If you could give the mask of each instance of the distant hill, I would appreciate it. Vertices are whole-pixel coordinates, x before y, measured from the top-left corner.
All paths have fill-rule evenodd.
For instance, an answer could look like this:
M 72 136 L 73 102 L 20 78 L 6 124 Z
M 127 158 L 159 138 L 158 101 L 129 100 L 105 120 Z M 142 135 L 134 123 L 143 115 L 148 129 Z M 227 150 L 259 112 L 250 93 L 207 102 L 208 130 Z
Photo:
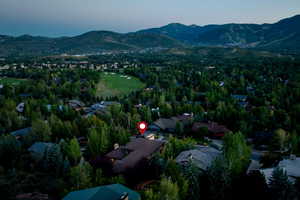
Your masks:
M 18 37 L 0 36 L 0 56 L 8 56 L 17 55 L 21 56 L 32 55 L 52 55 L 66 53 L 72 54 L 93 53 L 109 50 L 113 51 L 128 50 L 140 50 L 148 48 L 165 48 L 180 47 L 184 45 L 181 42 L 165 35 L 161 35 L 144 33 L 133 33 L 123 34 L 106 31 L 93 31 L 78 36 L 72 37 L 49 38 L 45 37 L 35 37 L 27 35 Z
M 155 48 L 179 48 L 193 46 L 214 46 L 229 47 L 252 48 L 267 50 L 283 51 L 290 52 L 300 52 L 300 14 L 293 17 L 281 20 L 273 24 L 235 24 L 213 25 L 200 26 L 194 25 L 187 25 L 176 23 L 169 24 L 164 27 L 147 29 L 131 33 L 123 34 L 107 31 L 93 31 L 74 37 L 62 37 L 58 38 L 38 37 L 27 35 L 16 37 L 0 35 L 0 56 L 29 55 L 52 55 L 66 53 L 72 54 L 91 53 L 95 53 L 108 50 L 113 51 L 127 50 L 134 51 Z
M 296 15 L 296 16 L 282 20 L 273 24 L 264 24 L 260 25 L 256 24 L 234 24 L 214 25 L 200 26 L 194 25 L 188 26 L 181 24 L 171 24 L 159 28 L 147 29 L 138 32 L 149 33 L 162 34 L 192 45 L 209 46 L 234 46 L 250 48 L 252 47 L 272 50 L 273 49 L 300 51 L 300 15 Z

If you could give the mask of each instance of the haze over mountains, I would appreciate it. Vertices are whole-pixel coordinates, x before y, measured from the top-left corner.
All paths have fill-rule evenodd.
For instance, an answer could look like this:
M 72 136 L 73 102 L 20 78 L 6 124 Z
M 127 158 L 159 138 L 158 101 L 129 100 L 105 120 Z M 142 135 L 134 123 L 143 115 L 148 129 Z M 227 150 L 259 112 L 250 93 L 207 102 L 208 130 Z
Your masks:
M 38 37 L 27 35 L 16 37 L 0 35 L 0 56 L 25 55 L 47 55 L 67 53 L 71 54 L 94 53 L 110 50 L 116 51 L 123 50 L 141 50 L 151 48 L 167 48 L 197 46 L 215 46 L 230 47 L 234 46 L 244 48 L 255 48 L 267 50 L 273 50 L 295 52 L 300 52 L 300 15 L 285 19 L 273 24 L 235 24 L 213 25 L 202 26 L 192 25 L 189 26 L 177 23 L 173 23 L 159 28 L 153 28 L 125 34 L 107 31 L 91 31 L 75 37 L 62 37 L 58 38 Z

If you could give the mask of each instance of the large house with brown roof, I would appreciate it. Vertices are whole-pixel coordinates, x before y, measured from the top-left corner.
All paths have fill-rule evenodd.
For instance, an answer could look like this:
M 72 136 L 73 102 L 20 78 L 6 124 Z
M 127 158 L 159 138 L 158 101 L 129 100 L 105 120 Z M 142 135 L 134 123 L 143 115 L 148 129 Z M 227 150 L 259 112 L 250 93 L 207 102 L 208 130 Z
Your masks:
M 112 171 L 115 173 L 122 173 L 128 170 L 128 169 L 132 169 L 136 167 L 143 159 L 147 159 L 151 158 L 153 154 L 161 150 L 162 146 L 163 146 L 164 142 L 156 140 L 150 140 L 142 138 L 135 138 L 124 146 L 120 146 L 119 148 L 112 151 L 105 155 L 112 163 Z

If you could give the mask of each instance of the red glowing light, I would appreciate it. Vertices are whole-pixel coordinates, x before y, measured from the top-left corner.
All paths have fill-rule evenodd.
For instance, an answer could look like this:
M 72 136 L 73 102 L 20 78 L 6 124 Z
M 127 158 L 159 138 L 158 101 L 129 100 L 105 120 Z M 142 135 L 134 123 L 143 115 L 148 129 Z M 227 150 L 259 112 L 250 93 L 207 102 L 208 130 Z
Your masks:
M 145 122 L 139 122 L 138 125 L 138 127 L 140 134 L 144 134 L 145 130 L 146 132 L 147 127 L 147 123 Z

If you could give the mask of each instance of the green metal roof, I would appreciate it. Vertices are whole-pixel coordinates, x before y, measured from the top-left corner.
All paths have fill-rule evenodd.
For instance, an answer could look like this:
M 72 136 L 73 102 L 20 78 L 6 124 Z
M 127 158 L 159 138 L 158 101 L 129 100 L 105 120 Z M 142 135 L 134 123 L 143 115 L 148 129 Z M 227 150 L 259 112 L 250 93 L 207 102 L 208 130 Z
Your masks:
M 128 193 L 129 197 L 128 199 L 131 200 L 140 200 L 141 198 L 139 194 L 137 192 L 133 191 L 126 187 L 120 184 L 113 184 L 111 185 L 101 186 L 93 188 L 75 191 L 70 193 L 66 196 L 65 196 L 63 200 L 119 200 L 121 196 L 125 193 Z

